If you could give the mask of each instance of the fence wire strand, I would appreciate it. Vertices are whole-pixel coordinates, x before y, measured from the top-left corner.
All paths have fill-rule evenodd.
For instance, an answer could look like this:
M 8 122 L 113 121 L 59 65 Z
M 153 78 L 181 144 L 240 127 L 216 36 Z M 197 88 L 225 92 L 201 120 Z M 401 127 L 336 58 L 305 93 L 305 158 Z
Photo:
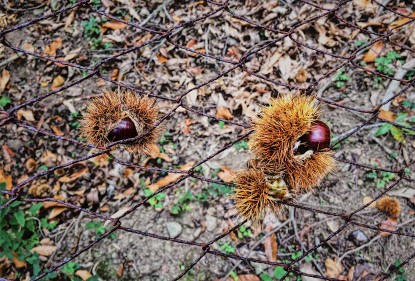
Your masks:
M 70 82 L 57 89 L 28 100 L 1 113 L 0 126 L 12 123 L 36 135 L 40 134 L 52 139 L 67 141 L 77 146 L 93 149 L 97 151 L 89 155 L 80 157 L 33 175 L 13 186 L 11 190 L 1 190 L 2 196 L 8 199 L 1 209 L 18 200 L 30 203 L 41 202 L 53 202 L 96 218 L 112 223 L 112 228 L 91 243 L 68 258 L 59 262 L 32 280 L 40 280 L 48 274 L 57 270 L 111 235 L 116 232 L 125 232 L 151 238 L 195 247 L 199 249 L 200 255 L 183 270 L 180 275 L 172 278 L 177 281 L 184 276 L 207 255 L 214 255 L 228 259 L 282 266 L 287 273 L 280 280 L 284 280 L 290 275 L 314 277 L 321 280 L 342 281 L 338 279 L 300 271 L 294 266 L 352 225 L 395 235 L 415 238 L 415 232 L 385 229 L 374 225 L 363 223 L 357 219 L 360 213 L 403 181 L 414 182 L 404 172 L 405 168 L 413 166 L 413 162 L 393 170 L 380 167 L 373 167 L 338 157 L 339 162 L 368 170 L 394 173 L 398 178 L 381 191 L 369 202 L 347 213 L 339 213 L 317 209 L 300 203 L 284 202 L 286 206 L 341 219 L 343 223 L 326 238 L 289 263 L 275 262 L 226 253 L 213 249 L 212 244 L 227 236 L 247 222 L 242 222 L 213 239 L 204 243 L 168 237 L 153 233 L 127 227 L 123 225 L 123 219 L 160 193 L 170 189 L 186 179 L 191 178 L 204 182 L 222 184 L 233 188 L 234 184 L 208 178 L 199 173 L 195 169 L 249 136 L 252 132 L 249 124 L 228 120 L 206 113 L 203 108 L 187 105 L 184 98 L 190 93 L 208 85 L 237 70 L 270 84 L 293 90 L 301 91 L 308 94 L 318 90 L 323 80 L 329 79 L 345 66 L 372 75 L 399 82 L 403 86 L 401 90 L 372 109 L 347 106 L 326 97 L 317 97 L 321 103 L 348 111 L 367 115 L 360 124 L 337 140 L 332 147 L 343 142 L 361 130 L 377 121 L 389 123 L 408 130 L 407 126 L 383 119 L 379 115 L 381 107 L 414 88 L 415 79 L 396 78 L 360 64 L 356 59 L 379 41 L 407 51 L 413 54 L 415 50 L 405 44 L 392 41 L 401 34 L 404 27 L 413 26 L 415 18 L 404 14 L 386 4 L 373 0 L 373 4 L 397 16 L 407 19 L 404 23 L 389 29 L 382 33 L 357 25 L 342 16 L 343 10 L 352 0 L 338 1 L 332 8 L 325 7 L 319 3 L 303 0 L 296 1 L 310 8 L 317 10 L 318 14 L 304 20 L 295 19 L 284 31 L 271 26 L 267 26 L 235 12 L 229 2 L 204 1 L 204 5 L 209 6 L 211 11 L 175 25 L 167 29 L 161 26 L 152 27 L 136 22 L 127 21 L 110 14 L 101 9 L 94 8 L 89 0 L 83 0 L 53 12 L 13 26 L 0 32 L 0 43 L 20 56 L 34 57 L 39 59 L 85 71 L 84 77 Z M 58 136 L 54 132 L 38 128 L 27 122 L 18 119 L 16 113 L 20 109 L 33 105 L 93 78 L 99 78 L 118 87 L 132 90 L 141 95 L 147 95 L 174 104 L 173 108 L 161 117 L 152 128 L 143 134 L 132 139 L 117 141 L 104 148 L 81 142 L 67 136 Z M 140 202 L 133 205 L 118 218 L 112 218 L 65 201 L 52 198 L 32 198 L 22 191 L 24 187 L 42 177 L 47 177 L 56 170 L 68 168 L 75 164 L 106 154 L 120 165 L 140 171 L 153 171 L 177 174 L 181 176 L 174 182 L 163 187 Z M 6 39 L 6 35 L 31 26 L 44 20 L 55 18 L 75 10 L 79 13 L 89 11 L 126 25 L 133 29 L 153 37 L 135 46 L 129 47 L 87 66 L 69 62 L 14 46 Z M 144 166 L 120 160 L 111 153 L 111 148 L 117 145 L 136 141 L 146 136 L 176 113 L 179 108 L 190 114 L 207 117 L 215 121 L 219 121 L 247 130 L 243 134 L 205 158 L 200 160 L 187 171 Z M 154 43 L 169 45 L 193 57 L 200 57 L 212 62 L 223 64 L 222 72 L 180 93 L 174 98 L 164 96 L 156 91 L 148 91 L 127 83 L 114 80 L 100 72 L 102 68 L 121 56 L 138 51 Z M 254 45 L 241 56 L 239 60 L 217 56 L 181 45 L 175 37 L 178 32 L 204 20 L 217 17 L 226 14 L 252 27 L 271 32 L 275 38 Z M 328 70 L 320 69 L 323 73 L 319 78 L 311 82 L 305 87 L 292 84 L 285 81 L 272 79 L 260 73 L 258 69 L 249 68 L 247 64 L 252 58 L 286 38 L 290 39 L 299 50 L 307 50 L 336 59 L 337 65 Z M 354 50 L 345 54 L 329 52 L 301 41 L 301 36 L 296 36 L 303 26 L 321 19 L 334 20 L 346 26 L 370 36 L 371 40 Z M 401 264 L 382 274 L 381 280 L 385 280 L 415 258 L 415 251 L 406 256 Z

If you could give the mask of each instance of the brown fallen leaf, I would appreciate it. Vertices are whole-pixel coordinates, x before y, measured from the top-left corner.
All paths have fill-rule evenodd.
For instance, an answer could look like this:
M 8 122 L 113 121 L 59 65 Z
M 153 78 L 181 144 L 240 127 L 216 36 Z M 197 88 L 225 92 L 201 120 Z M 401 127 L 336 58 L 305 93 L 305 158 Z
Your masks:
M 216 117 L 228 120 L 233 118 L 234 117 L 228 108 L 223 107 L 219 107 L 217 110 L 216 115 Z
M 18 120 L 21 120 L 22 117 L 26 120 L 30 122 L 34 122 L 35 121 L 33 113 L 31 110 L 27 110 L 21 109 L 19 110 L 18 110 L 17 114 Z
M 155 159 L 156 158 L 160 158 L 167 162 L 172 162 L 173 160 L 171 157 L 164 153 L 161 153 L 159 146 L 155 144 L 151 144 L 149 147 L 149 152 L 148 152 L 150 157 Z
M 123 276 L 124 272 L 124 266 L 122 264 L 117 268 L 116 273 L 118 278 L 121 278 Z
M 353 4 L 362 10 L 373 13 L 376 11 L 376 7 L 372 2 L 371 0 L 353 0 Z
M 57 248 L 56 246 L 46 245 L 42 245 L 35 247 L 30 250 L 32 253 L 36 252 L 38 254 L 42 256 L 50 256 L 55 252 Z
M 276 240 L 276 236 L 274 232 L 266 237 L 264 242 L 265 252 L 266 257 L 269 262 L 276 262 L 277 260 L 278 245 Z M 268 232 L 272 230 L 272 226 L 270 225 L 266 225 L 265 230 Z
M 41 163 L 44 163 L 47 167 L 51 166 L 56 163 L 57 159 L 57 155 L 48 150 L 46 150 L 43 154 L 41 160 L 40 158 Z
M 3 154 L 5 159 L 7 163 L 11 162 L 13 158 L 15 155 L 14 151 L 7 145 L 5 144 L 6 145 L 2 145 Z
M 89 271 L 85 270 L 77 270 L 75 273 L 75 275 L 80 277 L 83 281 L 85 281 L 91 277 L 92 277 L 92 275 Z
M 412 20 L 410 18 L 405 17 L 391 23 L 388 28 L 389 30 L 393 29 L 397 28 L 396 29 L 403 25 L 404 25 L 410 21 Z M 409 15 L 407 16 L 409 17 L 413 17 L 411 18 L 415 17 L 415 12 L 414 12 Z
M 189 49 L 193 47 L 193 46 L 197 44 L 197 40 L 196 39 L 192 39 L 186 44 L 186 48 L 190 48 Z
M 47 209 L 58 206 L 63 207 L 65 207 L 66 206 L 57 202 L 49 201 L 45 201 L 47 202 L 43 202 L 42 205 L 44 209 Z M 60 200 L 64 200 L 65 198 L 64 196 L 60 195 L 56 195 L 55 194 L 54 199 Z
M 18 257 L 17 253 L 13 252 L 13 257 L 12 261 L 16 267 L 17 268 L 21 268 L 26 267 L 27 264 L 25 260 L 19 260 Z
M 51 90 L 55 90 L 58 89 L 64 84 L 65 80 L 62 76 L 58 75 L 60 76 L 58 76 L 54 78 L 52 83 Z
M 69 208 L 66 207 L 56 207 L 55 209 L 54 207 L 48 217 L 48 219 L 53 219 L 60 215 L 62 213 L 67 209 Z
M 58 126 L 54 125 L 50 125 L 51 128 L 55 135 L 56 134 L 58 136 L 63 136 L 64 134 Z
M 117 30 L 126 28 L 127 26 L 128 25 L 118 21 L 110 21 L 112 22 L 107 22 L 102 25 L 104 28 L 108 28 L 113 30 Z
M 10 175 L 6 175 L 3 170 L 4 169 L 0 169 L 0 183 L 5 183 L 6 185 L 6 190 L 11 190 L 13 185 L 12 182 L 12 176 Z
M 162 55 L 157 54 L 156 56 L 158 60 L 160 63 L 165 63 L 169 61 L 167 60 L 170 60 Z
M 44 53 L 49 56 L 54 56 L 56 55 L 56 51 L 62 47 L 62 40 L 59 36 L 58 38 L 54 40 L 51 44 L 45 47 Z
M 326 259 L 325 263 L 326 271 L 326 276 L 330 278 L 336 278 L 340 275 L 343 270 L 343 266 L 339 263 L 332 259 Z
M 73 10 L 66 19 L 64 27 L 64 30 L 67 32 L 71 32 L 71 30 L 69 28 L 73 21 L 75 17 L 75 10 Z
M 0 94 L 4 91 L 9 81 L 10 77 L 10 72 L 5 69 L 3 69 L 0 79 Z
M 80 178 L 89 171 L 88 167 L 83 163 L 76 163 L 69 168 L 68 175 L 65 175 L 58 179 L 59 182 L 66 183 L 70 183 L 75 181 Z
M 36 171 L 37 164 L 36 160 L 32 159 L 34 158 L 30 158 L 26 161 L 25 166 L 26 168 L 29 173 L 34 171 L 35 169 Z
M 396 118 L 396 115 L 392 112 L 387 110 L 381 109 L 380 110 L 378 117 L 385 120 L 394 122 Z
M 221 169 L 223 170 L 218 173 L 218 177 L 225 182 L 231 182 L 235 179 L 236 173 L 227 167 L 225 166 L 221 167 Z
M 380 54 L 383 48 L 384 44 L 382 41 L 377 41 L 379 42 L 374 43 L 369 50 L 364 56 L 363 61 L 368 62 L 374 62 L 375 60 Z
M 295 78 L 298 82 L 303 83 L 307 81 L 308 77 L 308 73 L 306 69 L 302 68 L 296 73 Z
M 46 195 L 52 190 L 51 186 L 46 183 L 42 183 L 34 182 L 30 187 L 28 191 L 29 194 L 33 196 L 38 197 L 45 195 Z
M 396 231 L 397 227 L 397 219 L 395 218 L 390 217 L 386 220 L 382 221 L 379 227 L 383 229 L 385 229 L 391 231 Z M 392 233 L 384 231 L 386 232 L 381 231 L 379 234 L 381 236 L 387 236 L 392 235 L 390 234 Z
M 260 281 L 260 278 L 257 276 L 253 274 L 247 274 L 243 275 L 238 275 L 237 278 L 238 281 Z M 228 281 L 235 281 L 235 279 L 231 277 L 229 277 L 225 280 Z M 223 279 L 217 279 L 214 281 L 219 281 Z
M 155 183 L 152 184 L 148 186 L 148 190 L 149 188 L 152 192 L 156 192 L 158 189 L 167 185 L 174 182 L 180 178 L 184 174 L 172 173 L 168 173 L 168 175 Z M 196 163 L 192 161 L 193 162 L 189 162 L 179 168 L 180 170 L 185 171 L 190 169 Z
M 184 122 L 184 124 L 183 133 L 188 135 L 191 134 L 190 126 L 192 123 L 191 119 L 187 118 L 186 118 Z

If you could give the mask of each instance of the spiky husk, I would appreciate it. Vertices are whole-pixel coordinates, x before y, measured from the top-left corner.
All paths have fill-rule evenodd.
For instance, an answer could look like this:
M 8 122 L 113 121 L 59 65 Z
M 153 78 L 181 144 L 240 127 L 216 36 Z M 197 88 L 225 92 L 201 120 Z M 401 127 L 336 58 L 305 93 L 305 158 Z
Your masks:
M 401 210 L 401 206 L 399 201 L 398 199 L 394 197 L 384 196 L 377 201 L 376 206 L 378 209 L 386 214 L 391 217 L 396 218 L 400 215 Z
M 313 121 L 317 120 L 320 114 L 320 109 L 314 96 L 306 96 L 299 94 L 295 95 L 287 94 L 270 101 L 270 106 L 264 107 L 259 118 L 253 120 L 253 127 L 255 131 L 250 140 L 250 147 L 263 166 L 276 167 L 279 169 L 283 168 L 287 183 L 294 193 L 308 191 L 319 184 L 324 177 L 335 168 L 335 160 L 331 151 L 314 151 L 310 158 L 298 160 L 300 159 L 294 155 L 294 147 L 299 138 L 305 134 L 310 128 Z
M 239 172 L 236 177 L 237 186 L 234 191 L 232 198 L 235 202 L 236 207 L 239 215 L 255 223 L 259 223 L 264 217 L 266 212 L 269 210 L 273 212 L 280 210 L 280 204 L 269 195 L 269 188 L 267 184 L 265 172 L 261 169 L 252 168 Z
M 146 96 L 137 96 L 134 92 L 126 90 L 121 92 L 105 91 L 102 97 L 93 99 L 86 109 L 86 113 L 83 118 L 81 126 L 81 130 L 83 135 L 89 142 L 99 147 L 104 147 L 110 143 L 107 137 L 112 128 L 123 118 L 127 116 L 135 123 L 138 135 L 142 134 L 153 127 L 158 117 L 158 108 L 155 103 L 155 100 Z M 159 136 L 160 128 L 156 128 L 147 135 L 136 142 L 131 144 L 121 145 L 132 153 L 148 153 L 151 144 L 157 141 Z

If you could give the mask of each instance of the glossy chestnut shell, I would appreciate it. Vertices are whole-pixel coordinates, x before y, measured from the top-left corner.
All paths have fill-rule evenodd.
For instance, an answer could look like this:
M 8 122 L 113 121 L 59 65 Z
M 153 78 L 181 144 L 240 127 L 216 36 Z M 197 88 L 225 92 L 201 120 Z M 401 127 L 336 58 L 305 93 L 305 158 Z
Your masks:
M 331 135 L 330 128 L 323 122 L 318 120 L 313 122 L 312 123 L 310 129 L 304 135 L 300 137 L 300 141 L 302 142 L 308 147 L 314 150 L 314 151 L 318 151 L 329 148 L 330 146 Z
M 126 117 L 119 122 L 108 134 L 108 140 L 112 142 L 114 142 L 131 138 L 135 137 L 138 135 L 134 122 L 128 117 Z

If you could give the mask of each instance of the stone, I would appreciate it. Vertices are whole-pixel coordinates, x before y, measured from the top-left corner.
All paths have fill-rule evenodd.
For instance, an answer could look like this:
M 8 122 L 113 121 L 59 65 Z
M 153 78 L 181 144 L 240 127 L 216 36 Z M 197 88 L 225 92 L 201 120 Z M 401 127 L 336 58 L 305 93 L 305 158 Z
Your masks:
M 206 215 L 206 226 L 208 231 L 210 232 L 214 231 L 217 227 L 217 219 L 215 217 L 208 215 Z
M 369 240 L 365 233 L 363 231 L 359 230 L 354 230 L 348 235 L 347 240 L 348 240 L 354 243 L 355 246 L 359 246 L 367 243 Z
M 175 238 L 179 236 L 182 231 L 183 228 L 182 227 L 179 223 L 175 222 L 168 222 L 166 225 L 168 233 L 170 237 L 171 238 Z

